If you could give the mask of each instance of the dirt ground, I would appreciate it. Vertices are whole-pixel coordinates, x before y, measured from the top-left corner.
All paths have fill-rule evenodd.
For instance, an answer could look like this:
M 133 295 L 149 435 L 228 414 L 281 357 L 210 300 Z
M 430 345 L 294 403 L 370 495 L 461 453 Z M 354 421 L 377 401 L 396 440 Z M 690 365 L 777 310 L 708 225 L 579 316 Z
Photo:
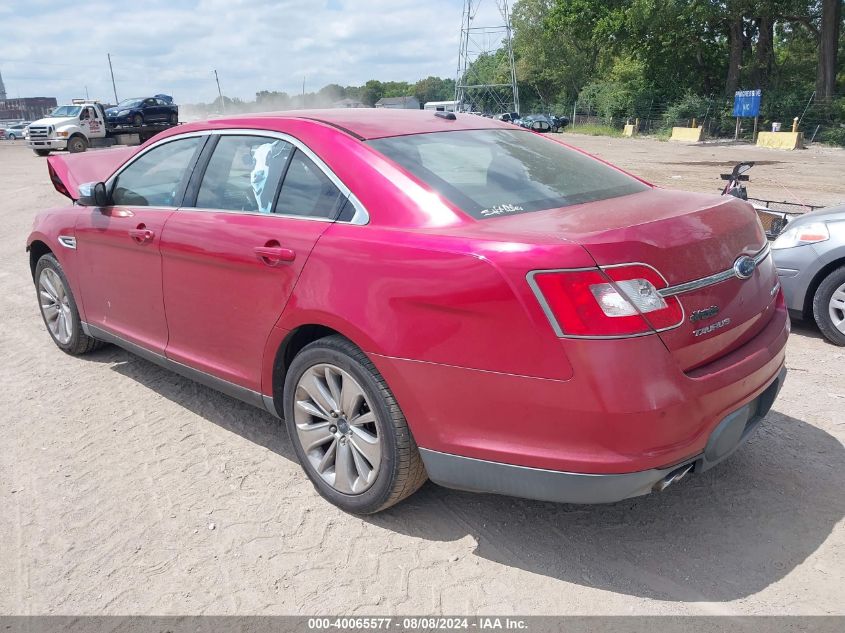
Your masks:
M 319 498 L 300 469 L 284 431 L 273 417 L 170 373 L 112 346 L 81 359 L 67 356 L 54 347 L 39 316 L 23 245 L 35 212 L 63 201 L 48 182 L 45 163 L 19 143 L 0 142 L 0 211 L 6 228 L 0 234 L 0 386 L 0 614 L 478 614 L 845 614 L 845 412 L 845 350 L 824 342 L 813 327 L 797 326 L 789 344 L 789 377 L 774 410 L 753 439 L 721 467 L 685 480 L 661 494 L 604 506 L 560 505 L 450 491 L 430 484 L 398 507 L 368 519 L 344 514 Z M 566 134 L 568 140 L 659 184 L 711 192 L 719 187 L 718 172 L 744 157 L 766 163 L 752 171 L 752 190 L 781 198 L 779 181 L 808 202 L 831 203 L 845 200 L 845 151 L 818 149 L 789 153 L 735 146 L 685 146 L 646 140 L 595 138 Z

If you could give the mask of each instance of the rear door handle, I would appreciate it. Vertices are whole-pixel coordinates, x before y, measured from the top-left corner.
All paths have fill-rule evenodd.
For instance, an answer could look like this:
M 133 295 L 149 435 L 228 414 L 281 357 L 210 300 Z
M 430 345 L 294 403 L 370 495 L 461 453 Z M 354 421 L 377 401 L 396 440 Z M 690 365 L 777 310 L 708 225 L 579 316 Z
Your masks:
M 137 228 L 128 231 L 130 237 L 139 244 L 143 244 L 152 241 L 155 235 L 154 231 L 146 228 L 144 224 L 140 224 Z
M 286 248 L 279 246 L 263 246 L 254 248 L 254 252 L 259 259 L 268 266 L 275 266 L 283 262 L 291 262 L 295 260 L 295 252 L 291 249 Z

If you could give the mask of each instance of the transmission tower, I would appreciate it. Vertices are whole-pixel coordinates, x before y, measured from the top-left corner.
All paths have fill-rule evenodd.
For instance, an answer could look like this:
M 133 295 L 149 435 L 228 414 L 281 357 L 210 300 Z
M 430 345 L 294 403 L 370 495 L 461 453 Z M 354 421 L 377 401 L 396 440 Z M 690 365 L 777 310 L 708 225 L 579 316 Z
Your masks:
M 463 8 L 455 98 L 459 111 L 481 111 L 495 114 L 503 112 L 519 112 L 519 100 L 512 44 L 512 31 L 508 0 L 494 0 L 501 22 L 497 25 L 479 25 L 475 22 L 481 0 L 465 0 Z M 496 83 L 492 77 L 503 77 L 507 79 L 499 79 L 504 83 Z

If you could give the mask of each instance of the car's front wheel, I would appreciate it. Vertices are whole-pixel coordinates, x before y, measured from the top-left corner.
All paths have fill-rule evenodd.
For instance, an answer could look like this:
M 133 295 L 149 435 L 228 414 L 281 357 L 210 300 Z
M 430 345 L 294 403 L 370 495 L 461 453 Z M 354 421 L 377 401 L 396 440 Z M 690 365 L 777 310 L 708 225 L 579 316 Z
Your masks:
M 813 300 L 813 312 L 814 318 L 823 335 L 834 344 L 845 347 L 845 265 L 831 272 L 822 282 L 816 290 Z
M 80 135 L 75 135 L 68 140 L 67 147 L 69 153 L 78 153 L 85 152 L 88 146 L 86 138 Z
M 141 127 L 144 123 L 144 121 L 143 117 L 139 114 L 135 114 L 132 120 L 134 126 L 137 127 Z
M 285 378 L 283 410 L 287 428 L 299 460 L 310 479 L 322 496 L 345 511 L 363 514 L 378 512 L 400 501 L 414 492 L 428 479 L 415 442 L 397 402 L 383 378 L 367 356 L 356 346 L 342 336 L 331 336 L 308 344 L 293 360 Z
M 86 335 L 82 330 L 81 321 L 76 303 L 61 265 L 52 254 L 46 254 L 38 260 L 35 272 L 35 279 L 41 315 L 50 335 L 58 347 L 69 354 L 76 355 L 84 354 L 100 347 L 102 343 Z

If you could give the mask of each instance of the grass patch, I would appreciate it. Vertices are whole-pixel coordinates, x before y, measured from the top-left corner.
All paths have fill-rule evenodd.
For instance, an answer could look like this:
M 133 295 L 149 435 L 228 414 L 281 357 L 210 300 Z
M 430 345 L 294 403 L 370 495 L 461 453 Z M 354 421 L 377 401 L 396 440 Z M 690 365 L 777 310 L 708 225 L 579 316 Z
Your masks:
M 565 132 L 570 133 L 582 134 L 596 136 L 601 136 L 622 137 L 622 131 L 611 126 L 607 125 L 597 125 L 589 124 L 587 125 L 581 125 L 569 126 L 565 128 Z

